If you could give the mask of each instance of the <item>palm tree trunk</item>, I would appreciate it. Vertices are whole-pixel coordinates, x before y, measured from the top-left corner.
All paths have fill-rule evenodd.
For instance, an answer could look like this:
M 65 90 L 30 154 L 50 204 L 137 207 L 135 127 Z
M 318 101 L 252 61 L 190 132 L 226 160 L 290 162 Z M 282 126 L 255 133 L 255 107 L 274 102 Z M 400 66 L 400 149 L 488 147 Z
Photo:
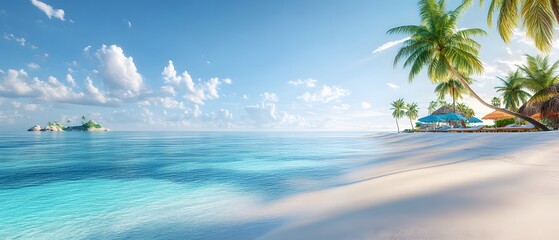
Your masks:
M 557 22 L 559 25 L 559 3 L 557 1 L 559 0 L 550 0 L 551 4 L 551 7 Z
M 400 132 L 399 127 L 398 120 L 399 119 L 395 118 L 397 127 L 398 134 Z
M 415 129 L 414 128 L 411 117 L 408 119 L 410 120 L 411 130 Z
M 469 90 L 473 97 L 483 104 L 485 106 L 497 111 L 509 114 L 527 121 L 534 125 L 534 126 L 540 130 L 545 131 L 549 131 L 549 130 L 546 126 L 532 118 L 516 112 L 511 111 L 506 109 L 500 108 L 486 102 L 480 97 L 475 92 L 469 85 L 463 76 L 452 66 L 449 67 L 451 71 L 468 90 Z

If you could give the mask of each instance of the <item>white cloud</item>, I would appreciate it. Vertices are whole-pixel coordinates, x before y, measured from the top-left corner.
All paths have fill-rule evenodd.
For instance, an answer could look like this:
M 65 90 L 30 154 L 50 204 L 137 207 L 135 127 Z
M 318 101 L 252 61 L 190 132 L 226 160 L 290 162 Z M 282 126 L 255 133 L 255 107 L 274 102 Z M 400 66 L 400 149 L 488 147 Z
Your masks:
M 128 27 L 131 28 L 132 26 L 132 25 L 131 21 L 127 20 Z
M 164 67 L 163 72 L 160 74 L 162 75 L 165 82 L 166 83 L 171 83 L 177 86 L 180 84 L 181 80 L 181 76 L 177 76 L 177 72 L 176 71 L 172 60 L 169 60 L 168 65 L 169 66 Z M 186 71 L 185 70 L 185 74 L 188 74 Z M 190 77 L 189 75 L 187 76 Z
M 223 78 L 223 82 L 226 84 L 232 84 L 232 80 L 229 78 L 225 78 L 224 80 Z
M 122 48 L 115 45 L 108 46 L 104 45 L 96 53 L 97 58 L 100 60 L 101 64 L 100 72 L 103 78 L 103 81 L 110 91 L 111 95 L 121 98 L 125 98 L 137 96 L 140 92 L 143 86 L 143 78 L 138 72 L 132 57 L 126 57 L 123 52 Z
M 335 86 L 331 86 L 323 85 L 321 89 L 313 93 L 307 92 L 300 96 L 298 98 L 303 100 L 307 102 L 320 102 L 327 103 L 331 101 L 336 100 L 342 97 L 350 95 L 351 92 L 347 89 L 345 89 Z
M 27 67 L 31 70 L 38 70 L 40 67 L 41 66 L 35 63 L 29 63 L 28 65 L 27 63 Z
M 245 94 L 244 93 L 243 98 L 244 100 L 248 100 L 250 98 Z
M 264 92 L 261 96 L 263 100 L 263 101 L 268 102 L 269 102 L 273 103 L 278 102 L 279 98 L 278 97 L 275 93 Z
M 221 114 L 222 112 L 222 117 L 225 119 L 231 120 L 233 119 L 233 115 L 229 110 L 225 109 L 221 108 L 223 109 L 220 109 Z
M 369 109 L 373 106 L 368 102 L 364 101 L 362 102 L 361 103 L 361 108 L 364 109 Z
M 392 83 L 386 83 L 387 86 L 393 89 L 397 89 L 401 87 L 397 85 Z
M 7 96 L 14 96 L 18 97 L 31 96 L 34 94 L 34 89 L 29 86 L 28 82 L 28 75 L 25 71 L 21 70 L 17 71 L 12 69 L 8 69 L 7 76 L 4 77 L 2 82 L 0 82 L 0 95 Z
M 172 85 L 173 91 L 177 90 L 174 88 L 186 88 L 186 92 L 184 96 L 187 100 L 195 104 L 199 105 L 203 105 L 206 100 L 218 99 L 220 97 L 218 91 L 219 85 L 223 82 L 216 78 L 212 78 L 205 82 L 195 83 L 189 73 L 185 71 L 179 76 L 176 71 L 172 60 L 169 60 L 168 66 L 164 67 L 162 74 L 165 83 Z M 225 83 L 232 81 L 227 78 L 222 81 Z
M 288 84 L 291 85 L 296 86 L 303 85 L 310 88 L 316 87 L 317 80 L 313 79 L 307 79 L 303 80 L 299 79 L 297 80 L 292 80 L 288 81 Z
M 159 99 L 161 106 L 168 109 L 185 109 L 185 106 L 183 102 L 179 102 L 169 97 L 165 97 Z
M 31 3 L 46 14 L 50 20 L 53 17 L 63 21 L 65 20 L 64 17 L 64 10 L 60 9 L 55 9 L 49 5 L 38 0 L 31 0 Z
M 343 110 L 341 111 L 349 110 L 351 107 L 351 105 L 347 104 L 343 104 L 335 106 L 332 108 L 335 110 Z
M 89 45 L 83 48 L 84 53 L 85 52 L 89 52 L 89 50 L 91 47 L 91 45 Z
M 410 39 L 409 37 L 406 38 L 394 41 L 387 42 L 382 45 L 374 50 L 372 53 L 374 54 L 380 52 L 381 52 L 388 49 L 398 45 Z
M 25 104 L 23 107 L 24 110 L 27 111 L 33 111 L 37 109 L 38 109 L 38 105 L 36 104 Z
M 72 75 L 68 73 L 66 76 L 66 80 L 72 87 L 76 87 L 76 83 L 75 80 Z
M 17 37 L 19 38 L 15 38 L 16 42 L 22 46 L 25 46 L 26 42 L 26 39 L 22 37 Z
M 47 81 L 43 81 L 35 77 L 35 78 L 30 79 L 27 73 L 23 70 L 15 71 L 17 70 L 10 69 L 7 74 L 0 82 L 0 96 L 15 98 L 29 98 L 42 101 L 51 102 L 68 103 L 84 105 L 115 105 L 119 103 L 119 100 L 106 97 L 104 95 L 100 90 L 93 86 L 91 79 L 86 79 L 86 85 L 85 92 L 75 92 L 52 76 L 48 77 Z

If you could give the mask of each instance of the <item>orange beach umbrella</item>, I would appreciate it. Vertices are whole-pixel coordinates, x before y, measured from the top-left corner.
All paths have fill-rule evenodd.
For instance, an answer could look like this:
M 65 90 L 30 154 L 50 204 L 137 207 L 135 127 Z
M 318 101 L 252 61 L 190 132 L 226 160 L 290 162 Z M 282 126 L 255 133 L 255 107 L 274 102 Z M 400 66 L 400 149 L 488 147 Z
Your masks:
M 497 111 L 494 111 L 488 114 L 481 118 L 484 120 L 494 120 L 505 119 L 512 118 L 513 116 L 509 114 Z

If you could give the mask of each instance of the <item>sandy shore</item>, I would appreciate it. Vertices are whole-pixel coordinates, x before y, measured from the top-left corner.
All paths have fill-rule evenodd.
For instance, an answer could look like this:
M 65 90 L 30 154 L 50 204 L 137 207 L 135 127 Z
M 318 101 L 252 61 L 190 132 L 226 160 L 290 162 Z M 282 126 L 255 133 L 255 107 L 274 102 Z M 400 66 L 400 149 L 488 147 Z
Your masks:
M 365 160 L 365 167 L 344 177 L 345 185 L 325 190 L 297 195 L 263 207 L 259 214 L 263 216 L 290 219 L 287 223 L 264 235 L 260 239 L 559 239 L 559 132 L 543 133 L 435 133 L 413 134 L 380 134 L 369 137 L 379 139 L 385 149 L 383 153 Z

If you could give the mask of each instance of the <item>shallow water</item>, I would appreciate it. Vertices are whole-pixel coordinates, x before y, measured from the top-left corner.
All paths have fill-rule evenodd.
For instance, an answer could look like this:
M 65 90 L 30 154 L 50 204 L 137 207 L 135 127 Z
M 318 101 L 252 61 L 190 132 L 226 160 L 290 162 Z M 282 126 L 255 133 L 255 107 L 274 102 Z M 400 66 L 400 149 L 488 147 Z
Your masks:
M 100 133 L 66 132 L 61 133 L 5 132 L 0 135 L 0 238 L 47 239 L 104 239 L 147 238 L 170 239 L 253 239 L 280 225 L 286 219 L 250 217 L 256 206 L 262 206 L 288 196 L 341 184 L 337 177 L 360 166 L 362 159 L 380 149 L 374 140 L 363 133 L 317 132 L 264 132 L 114 132 Z

